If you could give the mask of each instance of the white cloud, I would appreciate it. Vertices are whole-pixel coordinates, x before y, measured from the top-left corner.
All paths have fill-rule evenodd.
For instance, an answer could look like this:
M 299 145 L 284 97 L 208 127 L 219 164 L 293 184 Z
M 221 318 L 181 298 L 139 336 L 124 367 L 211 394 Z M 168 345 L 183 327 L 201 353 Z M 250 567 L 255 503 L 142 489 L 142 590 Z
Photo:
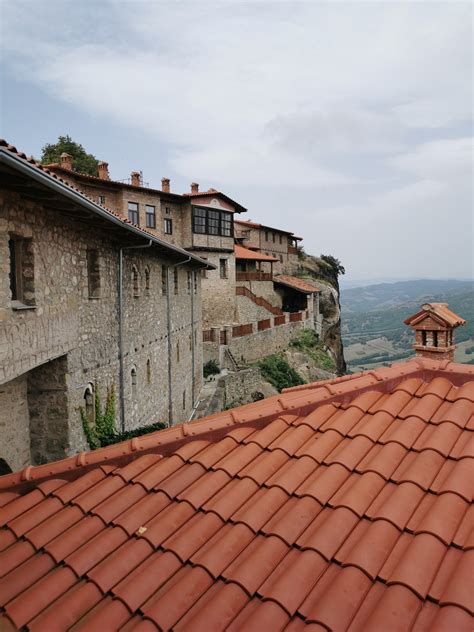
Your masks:
M 423 266 L 437 267 L 438 272 L 464 268 L 472 250 L 465 237 L 473 196 L 468 183 L 471 151 L 465 130 L 472 115 L 472 7 L 469 3 L 337 2 L 117 2 L 3 2 L 3 46 L 5 63 L 21 81 L 34 83 L 60 101 L 73 104 L 80 113 L 120 124 L 125 135 L 132 127 L 145 135 L 150 145 L 166 145 L 166 167 L 179 176 L 229 188 L 251 211 L 253 217 L 288 226 L 293 221 L 305 235 L 308 250 L 329 251 L 343 260 L 349 272 L 367 276 L 374 257 L 377 269 L 393 276 L 393 267 L 407 275 L 417 266 L 419 245 L 412 235 L 422 216 L 425 239 Z M 463 235 L 447 228 L 442 246 L 439 227 L 455 200 Z M 442 266 L 429 261 L 429 240 L 450 254 Z M 405 240 L 404 260 L 398 261 L 396 245 Z M 108 156 L 106 137 L 102 155 Z

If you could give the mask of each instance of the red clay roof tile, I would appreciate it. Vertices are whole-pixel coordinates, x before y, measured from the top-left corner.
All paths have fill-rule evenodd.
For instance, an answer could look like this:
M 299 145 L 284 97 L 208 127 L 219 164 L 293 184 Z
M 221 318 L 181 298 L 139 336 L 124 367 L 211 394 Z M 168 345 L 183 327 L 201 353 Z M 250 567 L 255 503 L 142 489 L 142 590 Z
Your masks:
M 0 621 L 12 629 L 25 624 L 31 629 L 84 630 L 114 629 L 133 630 L 177 629 L 234 630 L 326 630 L 420 632 L 467 630 L 473 608 L 470 584 L 474 543 L 474 512 L 472 503 L 474 406 L 474 367 L 417 359 L 391 367 L 290 389 L 279 396 L 93 452 L 0 478 L 0 575 Z

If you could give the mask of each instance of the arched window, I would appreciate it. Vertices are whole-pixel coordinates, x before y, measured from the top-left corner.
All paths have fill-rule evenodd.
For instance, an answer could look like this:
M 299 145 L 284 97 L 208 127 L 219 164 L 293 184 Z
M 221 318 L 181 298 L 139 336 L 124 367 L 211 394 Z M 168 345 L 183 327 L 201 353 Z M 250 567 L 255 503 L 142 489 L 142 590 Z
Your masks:
M 147 360 L 146 370 L 147 380 L 147 384 L 151 384 L 151 366 L 150 359 Z
M 85 390 L 84 395 L 84 405 L 86 417 L 90 425 L 95 425 L 95 416 L 94 393 L 94 387 L 92 383 L 89 383 Z
M 145 292 L 148 296 L 150 292 L 150 268 L 147 266 L 146 265 L 145 272 Z
M 136 265 L 132 265 L 132 283 L 133 295 L 136 299 L 140 294 L 140 274 Z
M 137 380 L 137 372 L 135 367 L 134 366 L 131 370 L 131 381 L 132 391 L 132 395 L 134 398 L 136 394 Z

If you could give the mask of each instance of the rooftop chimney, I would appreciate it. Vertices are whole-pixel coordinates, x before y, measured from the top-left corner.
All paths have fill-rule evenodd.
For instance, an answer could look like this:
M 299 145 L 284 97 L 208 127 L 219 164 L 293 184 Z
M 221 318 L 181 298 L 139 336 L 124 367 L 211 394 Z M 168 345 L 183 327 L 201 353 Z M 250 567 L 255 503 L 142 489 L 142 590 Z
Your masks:
M 140 185 L 141 187 L 141 176 L 140 172 L 135 171 L 131 173 L 131 185 L 139 187 Z
M 108 163 L 103 161 L 100 161 L 98 165 L 98 174 L 100 179 L 105 180 L 109 180 Z
M 162 186 L 162 192 L 169 193 L 170 193 L 170 179 L 168 178 L 163 177 L 161 180 Z
M 72 163 L 73 161 L 73 157 L 69 154 L 65 152 L 63 152 L 60 156 L 60 166 L 64 169 L 70 171 L 74 170 L 73 169 Z
M 191 183 L 191 193 L 193 194 L 197 194 L 199 191 L 199 184 L 195 182 Z
M 413 346 L 417 356 L 439 360 L 446 359 L 453 361 L 456 346 L 454 342 L 454 329 L 459 326 L 466 324 L 466 320 L 457 315 L 450 310 L 447 303 L 426 303 L 421 306 L 421 310 L 403 322 L 415 331 L 415 343 Z

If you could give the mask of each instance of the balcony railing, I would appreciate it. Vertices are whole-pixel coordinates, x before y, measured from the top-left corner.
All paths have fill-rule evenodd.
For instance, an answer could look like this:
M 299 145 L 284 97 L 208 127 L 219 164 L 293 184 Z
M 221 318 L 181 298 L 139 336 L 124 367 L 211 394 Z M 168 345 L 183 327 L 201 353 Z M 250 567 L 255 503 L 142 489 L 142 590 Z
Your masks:
M 260 272 L 236 272 L 236 281 L 272 281 L 272 273 Z

